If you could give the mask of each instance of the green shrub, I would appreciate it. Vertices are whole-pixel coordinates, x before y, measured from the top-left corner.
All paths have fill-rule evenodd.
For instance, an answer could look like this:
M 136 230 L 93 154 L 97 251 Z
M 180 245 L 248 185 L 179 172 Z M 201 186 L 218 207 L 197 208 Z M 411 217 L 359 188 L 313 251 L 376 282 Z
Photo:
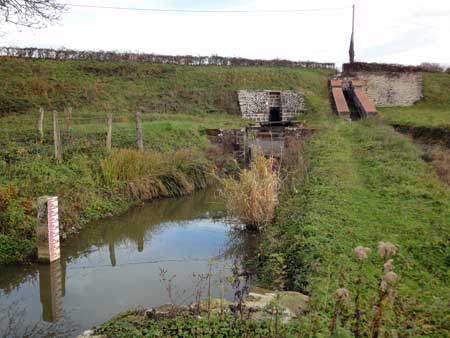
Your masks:
M 26 113 L 30 111 L 35 107 L 33 103 L 26 99 L 13 96 L 14 95 L 8 95 L 0 92 L 0 116 L 4 116 L 9 114 L 20 113 Z
M 36 249 L 35 241 L 31 240 L 24 239 L 19 237 L 12 237 L 4 234 L 0 234 L 0 265 L 17 263 L 24 262 L 28 261 L 30 257 L 35 255 Z

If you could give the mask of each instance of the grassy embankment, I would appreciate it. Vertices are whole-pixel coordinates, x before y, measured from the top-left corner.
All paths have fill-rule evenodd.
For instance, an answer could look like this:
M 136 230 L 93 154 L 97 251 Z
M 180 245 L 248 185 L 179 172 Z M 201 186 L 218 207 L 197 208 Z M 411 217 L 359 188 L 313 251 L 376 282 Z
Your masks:
M 280 238 L 276 250 L 287 266 L 287 282 L 290 287 L 311 294 L 315 310 L 314 315 L 319 330 L 326 331 L 333 311 L 334 291 L 340 287 L 348 288 L 354 298 L 356 273 L 358 262 L 353 254 L 353 248 L 359 245 L 370 247 L 374 252 L 378 241 L 391 241 L 399 247 L 399 253 L 395 260 L 396 271 L 400 276 L 397 301 L 391 310 L 385 324 L 388 329 L 396 329 L 402 333 L 440 337 L 446 332 L 449 300 L 449 265 L 448 236 L 450 228 L 450 192 L 439 181 L 432 167 L 421 159 L 422 151 L 389 128 L 372 121 L 352 124 L 339 123 L 318 134 L 309 143 L 310 168 L 308 181 L 299 183 L 298 192 L 285 199 L 280 209 L 277 224 Z M 371 307 L 375 302 L 382 262 L 374 253 L 364 267 L 367 288 L 364 297 L 364 305 L 368 312 L 364 318 L 364 326 L 367 331 L 373 315 Z M 347 328 L 354 324 L 350 316 L 345 324 Z
M 242 68 L 200 67 L 183 67 L 126 62 L 107 62 L 23 60 L 0 58 L 0 116 L 5 115 L 0 120 L 0 265 L 27 261 L 35 254 L 34 231 L 36 197 L 44 195 L 58 195 L 60 202 L 60 219 L 63 236 L 69 235 L 91 220 L 119 212 L 142 200 L 160 196 L 171 196 L 188 193 L 205 185 L 205 174 L 212 169 L 213 162 L 207 155 L 210 146 L 202 131 L 206 128 L 227 128 L 241 126 L 246 122 L 229 113 L 237 112 L 235 89 L 303 89 L 308 94 L 310 111 L 322 110 L 324 101 L 321 96 L 326 90 L 326 77 L 329 71 L 267 67 Z M 64 161 L 57 164 L 53 157 L 51 110 L 59 110 L 63 142 Z M 133 114 L 137 110 L 142 110 L 145 156 L 134 151 L 135 131 Z M 35 130 L 37 111 L 41 105 L 46 111 L 44 144 L 37 144 Z M 113 150 L 110 154 L 104 149 L 107 112 L 114 115 L 113 135 Z M 70 138 L 64 134 L 65 125 L 62 110 L 69 105 L 73 107 L 73 119 Z
M 423 73 L 424 89 L 424 99 L 411 107 L 389 108 L 382 108 L 381 111 L 383 117 L 389 124 L 393 125 L 401 132 L 409 135 L 418 143 L 422 145 L 427 152 L 426 158 L 433 163 L 437 170 L 440 178 L 445 182 L 450 185 L 450 74 L 434 73 Z
M 350 300 L 340 317 L 341 336 L 353 336 L 355 332 L 355 299 L 358 288 L 362 288 L 361 297 L 362 319 L 358 321 L 363 335 L 371 335 L 375 312 L 373 307 L 379 297 L 383 260 L 376 255 L 377 242 L 388 241 L 396 244 L 399 253 L 394 257 L 394 270 L 399 276 L 395 300 L 385 302 L 381 335 L 390 336 L 447 337 L 449 332 L 450 300 L 450 257 L 449 244 L 450 222 L 450 190 L 438 177 L 432 164 L 427 162 L 424 150 L 380 121 L 363 121 L 350 124 L 332 119 L 320 121 L 323 129 L 307 142 L 309 168 L 307 178 L 299 178 L 293 189 L 283 197 L 269 243 L 271 247 L 264 252 L 269 258 L 265 278 L 271 284 L 280 277 L 275 263 L 284 268 L 285 286 L 308 293 L 312 298 L 312 309 L 310 315 L 302 319 L 303 335 L 316 334 L 328 335 L 336 304 L 335 291 L 344 287 L 350 290 Z M 450 87 L 442 88 L 444 79 L 437 74 L 438 82 L 432 82 L 436 75 L 426 74 L 425 101 L 418 104 L 411 110 L 418 113 L 408 116 L 407 109 L 399 109 L 401 115 L 395 116 L 396 109 L 392 108 L 389 123 L 397 118 L 419 124 L 420 113 L 441 112 L 450 96 Z M 359 263 L 352 249 L 359 245 L 372 248 L 372 255 L 362 264 L 363 284 L 357 282 Z

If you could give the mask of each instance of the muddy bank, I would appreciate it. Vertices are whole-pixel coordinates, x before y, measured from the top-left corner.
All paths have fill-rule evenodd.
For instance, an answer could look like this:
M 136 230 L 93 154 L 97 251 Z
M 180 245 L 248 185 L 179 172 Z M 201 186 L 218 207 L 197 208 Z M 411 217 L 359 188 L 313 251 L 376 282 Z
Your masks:
M 403 125 L 392 125 L 399 132 L 410 136 L 414 143 L 418 144 L 424 151 L 422 158 L 425 162 L 431 163 L 434 167 L 439 178 L 448 185 L 450 185 L 450 128 L 438 128 L 418 127 Z
M 391 125 L 399 132 L 409 135 L 419 142 L 421 143 L 435 145 L 442 145 L 450 148 L 450 127 L 447 128 L 443 127 L 436 128 L 412 126 L 406 125 L 396 124 Z

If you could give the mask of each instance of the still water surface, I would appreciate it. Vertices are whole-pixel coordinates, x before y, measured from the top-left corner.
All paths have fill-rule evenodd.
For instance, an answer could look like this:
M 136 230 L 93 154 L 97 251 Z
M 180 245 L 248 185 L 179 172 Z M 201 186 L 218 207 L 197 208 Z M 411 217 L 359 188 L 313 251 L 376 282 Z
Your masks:
M 20 337 L 24 335 L 35 337 L 72 337 L 86 329 L 103 322 L 119 312 L 139 305 L 152 307 L 168 303 L 168 297 L 161 282 L 160 269 L 166 269 L 168 278 L 175 275 L 174 286 L 179 295 L 178 300 L 187 298 L 194 290 L 194 273 L 207 273 L 212 260 L 212 270 L 218 278 L 220 269 L 229 274 L 232 263 L 244 261 L 252 253 L 257 240 L 253 235 L 243 234 L 223 218 L 223 208 L 213 191 L 204 191 L 184 198 L 158 200 L 134 209 L 122 215 L 97 222 L 87 228 L 76 238 L 72 238 L 62 246 L 61 260 L 51 265 L 41 265 L 2 267 L 0 278 L 0 337 Z M 225 296 L 231 299 L 233 292 L 228 287 Z M 213 295 L 218 296 L 218 288 L 214 286 Z

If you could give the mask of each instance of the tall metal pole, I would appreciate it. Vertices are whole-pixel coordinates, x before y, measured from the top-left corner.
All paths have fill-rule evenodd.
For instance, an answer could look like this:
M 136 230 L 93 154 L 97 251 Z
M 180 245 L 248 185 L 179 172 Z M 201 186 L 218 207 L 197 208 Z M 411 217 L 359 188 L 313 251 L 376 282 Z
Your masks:
M 355 14 L 355 6 L 354 3 L 352 7 L 353 9 L 352 24 L 352 35 L 354 34 L 354 30 Z
M 355 54 L 354 49 L 354 32 L 355 14 L 355 5 L 353 5 L 352 8 L 353 8 L 352 21 L 352 30 L 350 46 L 349 52 L 350 62 L 351 64 L 354 63 Z

